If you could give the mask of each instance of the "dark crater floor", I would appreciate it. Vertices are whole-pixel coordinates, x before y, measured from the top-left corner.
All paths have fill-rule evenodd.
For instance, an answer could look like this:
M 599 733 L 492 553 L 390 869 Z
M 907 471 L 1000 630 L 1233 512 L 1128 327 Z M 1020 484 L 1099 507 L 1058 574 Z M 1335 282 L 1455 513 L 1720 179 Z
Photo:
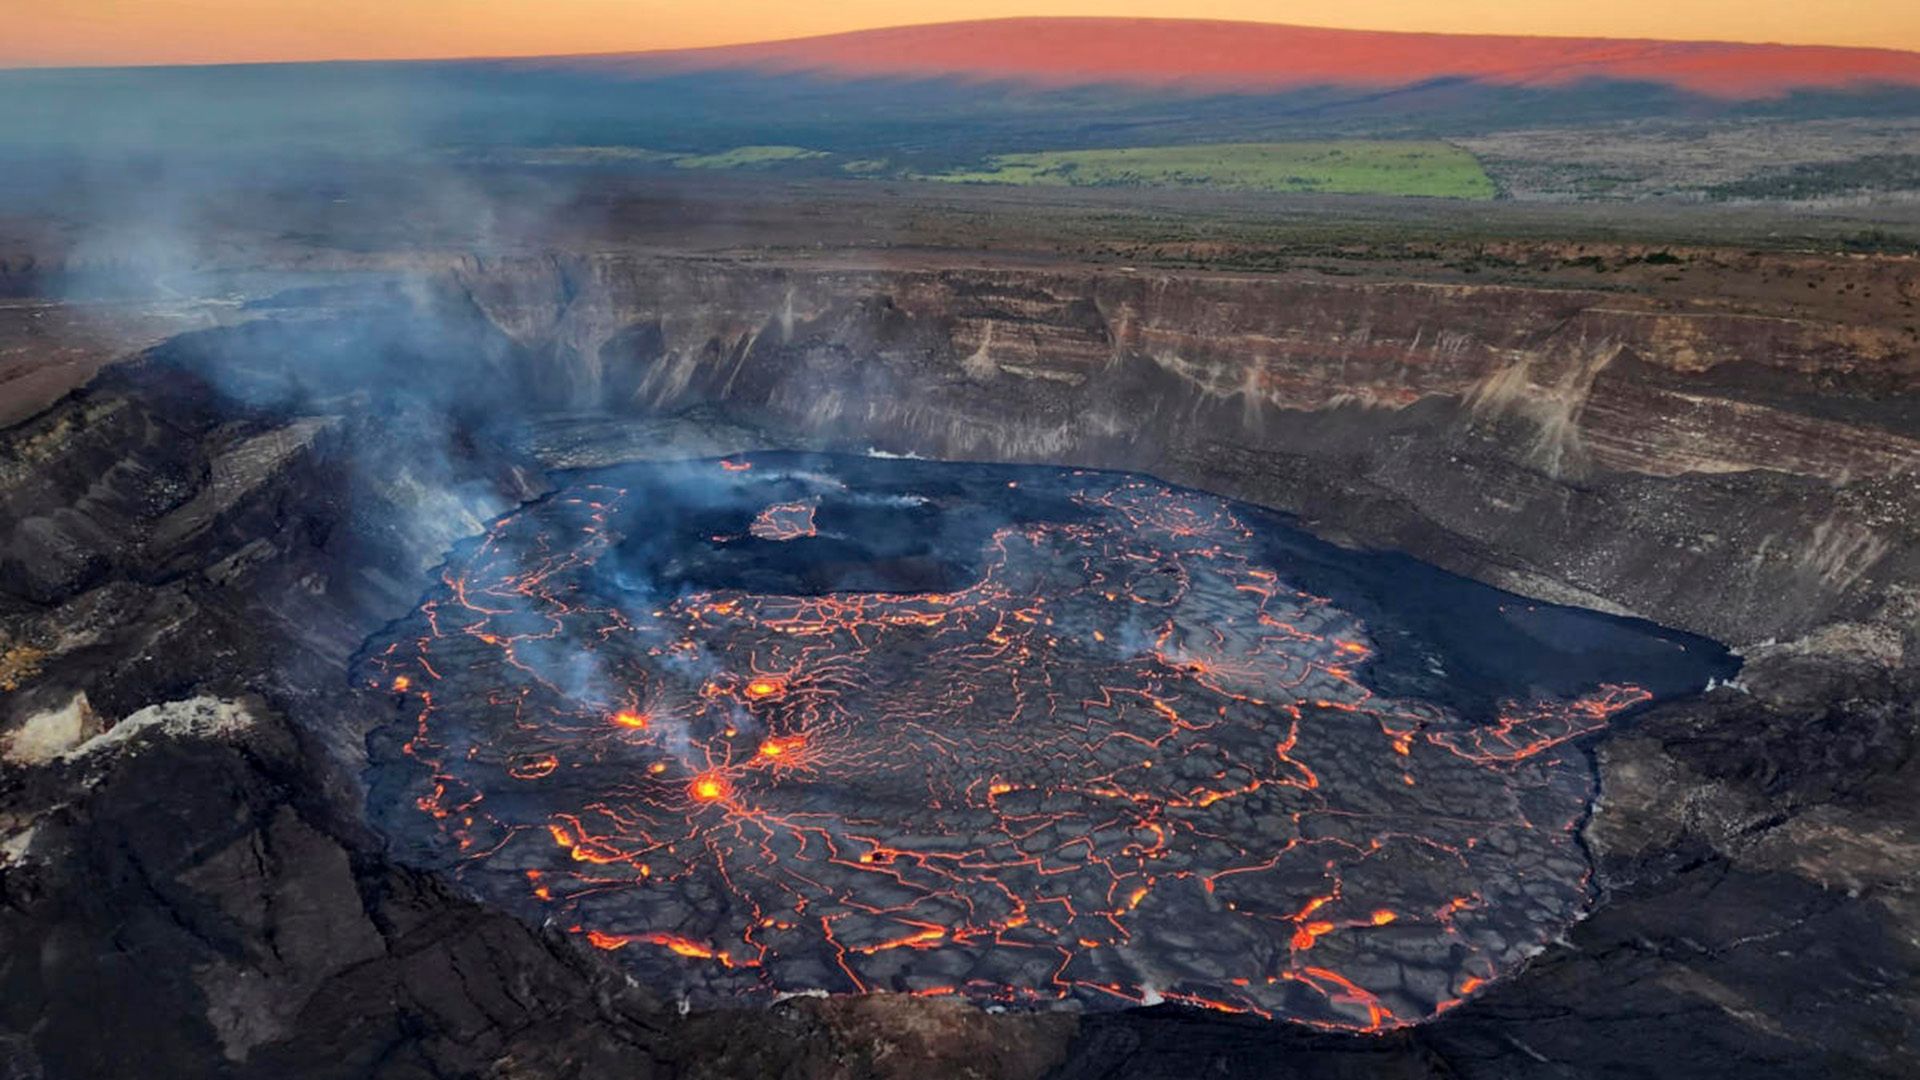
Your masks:
M 1731 675 L 1737 665 L 1714 643 L 1637 622 L 1528 602 L 1400 557 L 1340 551 L 1257 509 L 1125 474 L 872 458 L 766 455 L 585 472 L 458 550 L 419 609 L 368 644 L 355 677 L 393 694 L 395 719 L 374 736 L 373 814 L 402 860 L 452 874 L 476 895 L 620 953 L 647 985 L 705 1002 L 809 991 L 889 990 L 997 1003 L 1121 1007 L 1164 1000 L 1352 1030 L 1396 1027 L 1445 1011 L 1538 951 L 1586 909 L 1591 867 L 1576 834 L 1593 794 L 1592 770 L 1576 741 L 1627 709 Z

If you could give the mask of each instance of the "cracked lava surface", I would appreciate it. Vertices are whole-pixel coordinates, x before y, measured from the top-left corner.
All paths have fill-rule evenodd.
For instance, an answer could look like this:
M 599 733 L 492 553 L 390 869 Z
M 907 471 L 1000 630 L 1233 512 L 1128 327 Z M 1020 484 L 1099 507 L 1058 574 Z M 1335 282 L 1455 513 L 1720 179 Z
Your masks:
M 755 457 L 587 472 L 457 551 L 420 607 L 367 646 L 354 676 L 396 701 L 395 721 L 374 738 L 373 812 L 402 858 L 449 873 L 478 895 L 617 951 L 652 988 L 704 1002 L 816 990 L 957 994 L 984 1003 L 1119 1007 L 1165 1000 L 1344 1029 L 1377 1030 L 1433 1017 L 1524 960 L 1583 912 L 1589 865 L 1576 836 L 1593 791 L 1590 764 L 1569 742 L 1651 695 L 1624 680 L 1475 710 L 1381 691 L 1367 675 L 1381 660 L 1368 626 L 1264 558 L 1246 507 L 1138 477 L 1090 472 L 759 454 Z

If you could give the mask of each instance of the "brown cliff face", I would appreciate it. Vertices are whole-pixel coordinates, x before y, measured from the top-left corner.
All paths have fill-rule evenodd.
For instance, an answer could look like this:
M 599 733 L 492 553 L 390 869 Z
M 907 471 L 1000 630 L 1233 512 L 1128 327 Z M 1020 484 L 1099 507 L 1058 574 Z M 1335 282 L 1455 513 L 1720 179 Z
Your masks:
M 1866 622 L 1900 638 L 1914 632 L 1920 421 L 1920 350 L 1905 327 L 1585 290 L 1316 278 L 1042 270 L 844 270 L 610 257 L 467 262 L 443 274 L 534 365 L 527 378 L 551 407 L 652 414 L 709 405 L 779 436 L 942 457 L 1061 462 L 1140 470 L 1299 513 L 1323 529 L 1412 553 L 1522 592 L 1645 615 L 1742 643 L 1801 636 L 1832 622 Z
M 1042 265 L 979 267 L 620 254 L 492 256 L 394 254 L 304 259 L 298 269 L 365 285 L 282 295 L 258 310 L 223 302 L 101 305 L 83 315 L 38 300 L 7 312 L 39 326 L 8 388 L 38 401 L 98 368 L 112 353 L 181 332 L 231 335 L 227 353 L 244 353 L 247 333 L 281 324 L 351 327 L 376 317 L 411 323 L 391 335 L 465 343 L 458 370 L 403 364 L 358 389 L 411 378 L 486 385 L 523 417 L 559 411 L 640 417 L 706 407 L 767 439 L 970 459 L 1071 463 L 1139 470 L 1294 512 L 1327 533 L 1396 548 L 1526 594 L 1639 614 L 1744 644 L 1811 634 L 1904 655 L 1915 632 L 1920 462 L 1920 340 L 1907 314 L 1920 290 L 1920 262 L 1753 253 L 1683 253 L 1681 268 L 1719 277 L 1667 286 L 1645 253 L 1615 252 L 1622 264 L 1608 288 L 1569 285 L 1563 275 L 1529 285 L 1298 273 L 1239 275 Z M 1498 249 L 1514 265 L 1570 254 Z M 1771 278 L 1793 286 L 1766 294 L 1754 283 Z

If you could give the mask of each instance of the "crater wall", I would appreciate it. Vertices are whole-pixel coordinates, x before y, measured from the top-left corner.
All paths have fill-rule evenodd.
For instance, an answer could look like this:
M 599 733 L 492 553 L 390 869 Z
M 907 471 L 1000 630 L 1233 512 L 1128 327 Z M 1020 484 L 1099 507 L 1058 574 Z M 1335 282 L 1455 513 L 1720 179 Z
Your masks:
M 941 457 L 1090 464 L 1137 470 L 1298 513 L 1319 529 L 1413 554 L 1525 594 L 1647 616 L 1747 645 L 1852 623 L 1876 628 L 1853 644 L 1902 650 L 1915 629 L 1915 509 L 1920 507 L 1920 354 L 1910 329 L 1890 322 L 1836 320 L 1603 291 L 1290 277 L 1009 269 L 833 269 L 607 257 L 459 261 L 435 278 L 510 342 L 529 390 L 551 408 L 657 414 L 708 406 L 779 436 Z

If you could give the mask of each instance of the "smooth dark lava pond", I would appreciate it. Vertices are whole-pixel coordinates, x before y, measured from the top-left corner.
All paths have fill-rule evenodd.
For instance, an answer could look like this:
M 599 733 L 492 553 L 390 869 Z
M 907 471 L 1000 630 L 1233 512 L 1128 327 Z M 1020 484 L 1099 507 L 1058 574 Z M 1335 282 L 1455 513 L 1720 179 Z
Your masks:
M 985 1004 L 1114 1007 L 1169 1001 L 1344 1029 L 1375 1030 L 1429 1019 L 1525 961 L 1589 904 L 1588 859 L 1577 837 L 1595 782 L 1579 739 L 1650 699 L 1695 691 L 1738 666 L 1717 644 L 1640 622 L 1526 601 L 1395 555 L 1342 551 L 1256 508 L 1128 474 L 786 453 L 585 471 L 457 550 L 418 609 L 368 644 L 354 677 L 394 695 L 397 718 L 373 737 L 372 813 L 400 858 L 454 876 L 476 895 L 619 953 L 647 986 L 703 1004 L 811 991 L 959 995 Z

